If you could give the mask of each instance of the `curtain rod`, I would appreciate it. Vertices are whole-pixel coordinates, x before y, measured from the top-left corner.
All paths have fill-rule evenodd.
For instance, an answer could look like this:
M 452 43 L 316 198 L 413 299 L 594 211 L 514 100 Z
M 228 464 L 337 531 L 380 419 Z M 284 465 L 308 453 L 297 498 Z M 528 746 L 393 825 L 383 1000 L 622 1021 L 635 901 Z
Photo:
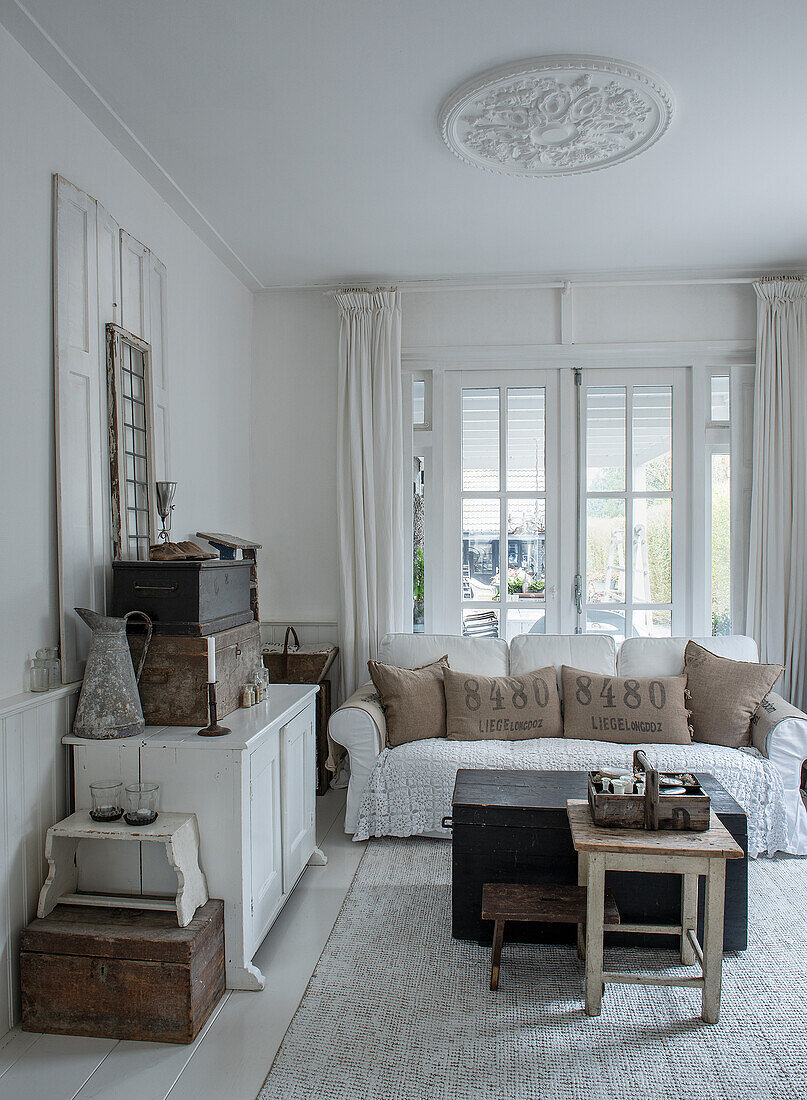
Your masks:
M 430 283 L 426 281 L 420 283 L 400 284 L 396 287 L 400 293 L 479 291 L 540 290 L 605 287 L 614 286 L 687 286 L 710 285 L 750 285 L 762 278 L 772 279 L 783 278 L 801 279 L 802 275 L 794 274 L 737 277 L 704 277 L 696 278 L 678 277 L 617 278 L 605 280 L 586 279 L 558 281 L 467 283 Z M 343 292 L 343 288 L 332 288 L 322 291 L 325 296 L 333 297 Z M 385 288 L 369 287 L 344 288 L 351 291 L 359 290 L 372 292 Z

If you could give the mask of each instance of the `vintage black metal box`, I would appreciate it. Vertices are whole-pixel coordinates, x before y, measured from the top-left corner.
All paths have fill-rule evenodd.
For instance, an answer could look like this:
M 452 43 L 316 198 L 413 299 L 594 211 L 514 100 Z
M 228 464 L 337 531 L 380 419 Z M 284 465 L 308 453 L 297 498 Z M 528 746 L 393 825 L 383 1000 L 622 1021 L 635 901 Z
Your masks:
M 113 562 L 112 614 L 119 617 L 132 610 L 144 611 L 151 619 L 156 633 L 190 636 L 205 636 L 250 622 L 254 617 L 250 605 L 251 561 L 203 561 L 153 562 L 120 560 Z
M 566 809 L 567 799 L 586 799 L 588 779 L 587 772 L 515 771 L 487 770 L 459 770 L 452 802 L 452 931 L 454 938 L 491 942 L 492 923 L 481 920 L 482 887 L 485 882 L 571 885 L 577 883 L 577 855 L 573 847 Z M 676 924 L 680 921 L 681 881 L 679 876 L 608 871 L 607 880 L 624 923 Z M 747 858 L 727 862 L 724 947 L 727 952 L 747 948 Z M 747 852 L 747 818 L 741 807 L 710 774 L 695 773 L 699 783 L 710 796 L 712 808 L 739 845 Z M 572 925 L 513 923 L 507 929 L 510 938 L 531 942 L 572 942 L 576 932 Z M 610 940 L 616 944 L 643 943 L 656 948 L 664 944 L 664 937 L 621 932 Z M 704 879 L 700 880 L 699 926 L 702 935 Z

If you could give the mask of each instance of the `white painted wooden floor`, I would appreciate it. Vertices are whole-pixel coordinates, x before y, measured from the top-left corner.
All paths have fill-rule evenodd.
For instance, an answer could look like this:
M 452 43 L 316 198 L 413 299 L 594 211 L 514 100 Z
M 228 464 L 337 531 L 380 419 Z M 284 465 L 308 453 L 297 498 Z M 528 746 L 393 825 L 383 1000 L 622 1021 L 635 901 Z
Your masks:
M 0 1100 L 165 1100 L 194 1100 L 198 1097 L 219 1097 L 223 1100 L 255 1099 L 290 1021 L 298 1005 L 340 909 L 364 849 L 343 833 L 345 791 L 331 791 L 317 799 L 317 841 L 329 857 L 327 867 L 309 867 L 255 957 L 256 963 L 267 976 L 267 987 L 259 993 L 228 990 L 194 1043 L 186 1046 L 24 1033 L 18 1027 L 0 1040 Z

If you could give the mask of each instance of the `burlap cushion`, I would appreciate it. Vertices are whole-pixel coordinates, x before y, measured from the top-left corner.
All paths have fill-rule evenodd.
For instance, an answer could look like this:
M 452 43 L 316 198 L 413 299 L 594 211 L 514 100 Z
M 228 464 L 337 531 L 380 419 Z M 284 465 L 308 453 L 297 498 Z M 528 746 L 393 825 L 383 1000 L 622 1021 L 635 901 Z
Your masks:
M 370 660 L 368 664 L 369 673 L 379 695 L 385 712 L 386 724 L 386 745 L 391 748 L 415 740 L 446 737 L 446 712 L 443 673 L 448 667 L 448 656 L 444 655 L 438 661 L 413 669 L 407 669 Z
M 750 725 L 752 716 L 784 670 L 782 665 L 737 661 L 715 655 L 693 641 L 688 641 L 685 651 L 685 667 L 695 741 L 737 748 L 751 745 Z
M 541 737 L 557 737 L 562 735 L 562 723 L 555 668 L 545 668 L 518 676 L 504 677 L 488 677 L 445 669 L 443 673 L 446 703 L 446 733 L 449 740 L 520 740 Z
M 596 740 L 624 744 L 689 744 L 691 740 L 685 699 L 686 677 L 624 678 L 593 673 L 563 665 L 562 670 L 564 705 L 563 733 L 566 738 Z

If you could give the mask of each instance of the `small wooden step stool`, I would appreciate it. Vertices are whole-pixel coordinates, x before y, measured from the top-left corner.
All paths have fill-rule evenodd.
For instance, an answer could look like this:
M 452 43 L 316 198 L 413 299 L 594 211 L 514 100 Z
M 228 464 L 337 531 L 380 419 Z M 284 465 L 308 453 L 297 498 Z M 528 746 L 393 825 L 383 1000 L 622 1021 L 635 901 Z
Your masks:
M 487 883 L 483 885 L 482 904 L 482 919 L 495 921 L 491 960 L 490 990 L 496 991 L 498 986 L 504 930 L 507 921 L 584 924 L 586 919 L 587 893 L 585 886 L 529 885 Z M 605 925 L 618 925 L 620 921 L 619 913 L 611 892 L 606 890 L 605 898 L 604 921 Z
M 37 912 L 38 919 L 45 918 L 59 904 L 141 909 L 170 910 L 175 912 L 179 927 L 188 927 L 197 909 L 209 900 L 206 878 L 199 865 L 199 830 L 195 814 L 180 814 L 161 811 L 153 824 L 133 827 L 122 820 L 100 823 L 91 820 L 88 810 L 83 809 L 50 827 L 46 833 L 45 854 L 49 867 L 48 875 L 40 893 Z M 175 898 L 149 898 L 138 895 L 98 895 L 77 893 L 78 879 L 77 850 L 80 842 L 92 840 L 116 841 L 160 844 L 165 847 L 168 861 L 177 876 L 177 892 Z

